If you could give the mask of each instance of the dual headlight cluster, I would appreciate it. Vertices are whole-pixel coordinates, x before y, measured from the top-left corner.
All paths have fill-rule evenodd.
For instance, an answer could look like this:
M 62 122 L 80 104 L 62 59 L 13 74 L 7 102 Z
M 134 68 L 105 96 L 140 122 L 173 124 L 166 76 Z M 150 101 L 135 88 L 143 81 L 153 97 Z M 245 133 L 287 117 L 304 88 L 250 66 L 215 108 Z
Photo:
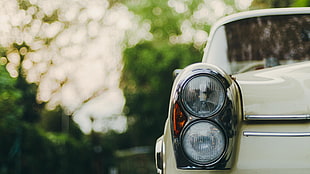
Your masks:
M 225 157 L 229 148 L 229 144 L 231 144 L 231 131 L 226 129 L 230 129 L 233 127 L 232 108 L 231 102 L 228 96 L 228 89 L 231 83 L 219 73 L 211 69 L 203 69 L 199 68 L 185 72 L 179 80 L 176 88 L 172 105 L 172 127 L 174 147 L 178 168 L 185 169 L 205 169 L 226 168 L 226 161 Z

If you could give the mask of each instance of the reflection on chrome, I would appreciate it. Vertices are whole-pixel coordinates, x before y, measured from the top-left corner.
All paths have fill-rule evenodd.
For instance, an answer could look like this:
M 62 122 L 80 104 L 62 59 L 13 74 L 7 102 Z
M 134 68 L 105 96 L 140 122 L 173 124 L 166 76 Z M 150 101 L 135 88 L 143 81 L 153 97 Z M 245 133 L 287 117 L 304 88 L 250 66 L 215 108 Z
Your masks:
M 245 120 L 252 121 L 262 121 L 281 120 L 286 121 L 284 120 L 291 121 L 297 120 L 295 121 L 302 120 L 310 120 L 310 114 L 294 114 L 292 115 L 245 115 Z
M 249 131 L 245 131 L 244 130 L 243 135 L 247 137 L 253 136 L 270 137 L 308 137 L 310 136 L 310 132 L 263 132 Z

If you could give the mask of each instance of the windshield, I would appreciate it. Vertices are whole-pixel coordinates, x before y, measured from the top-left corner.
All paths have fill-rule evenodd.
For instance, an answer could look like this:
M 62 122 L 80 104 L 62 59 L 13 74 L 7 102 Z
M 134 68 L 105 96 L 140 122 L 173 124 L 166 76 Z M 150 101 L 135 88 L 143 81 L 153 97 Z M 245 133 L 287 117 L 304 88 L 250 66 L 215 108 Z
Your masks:
M 216 31 L 210 47 L 209 54 L 207 59 L 207 63 L 211 63 L 221 67 L 229 73 L 233 74 L 243 72 L 286 64 L 308 60 L 310 59 L 310 15 L 294 15 L 272 16 L 258 17 L 240 20 L 222 26 Z

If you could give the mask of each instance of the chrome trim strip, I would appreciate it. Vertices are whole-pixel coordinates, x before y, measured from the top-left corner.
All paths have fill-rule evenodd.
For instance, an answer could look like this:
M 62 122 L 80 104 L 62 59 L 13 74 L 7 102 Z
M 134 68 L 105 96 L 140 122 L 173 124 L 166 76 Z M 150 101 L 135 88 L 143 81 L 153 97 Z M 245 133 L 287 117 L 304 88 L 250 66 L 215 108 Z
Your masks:
M 155 161 L 157 173 L 160 174 L 162 173 L 164 164 L 163 157 L 163 136 L 159 137 L 156 141 L 155 150 Z
M 310 137 L 310 132 L 264 132 L 248 131 L 244 131 L 243 134 L 243 136 L 249 137 L 250 136 L 254 136 L 271 137 Z
M 266 121 L 279 120 L 293 121 L 310 120 L 310 115 L 308 114 L 299 114 L 301 115 L 296 114 L 294 115 L 245 115 L 245 120 L 254 121 Z

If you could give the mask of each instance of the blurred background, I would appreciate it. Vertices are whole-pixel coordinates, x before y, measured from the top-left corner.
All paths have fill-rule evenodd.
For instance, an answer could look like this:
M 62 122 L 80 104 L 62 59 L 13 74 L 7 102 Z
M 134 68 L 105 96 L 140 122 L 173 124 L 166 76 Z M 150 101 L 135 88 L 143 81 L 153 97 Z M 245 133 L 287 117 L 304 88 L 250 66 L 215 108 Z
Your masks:
M 207 41 L 210 26 L 221 17 L 234 13 L 253 9 L 287 7 L 310 6 L 310 0 L 0 0 L 0 27 L 0 174 L 66 174 L 70 173 L 115 174 L 155 174 L 154 145 L 157 138 L 162 134 L 167 114 L 173 70 L 201 60 L 203 49 Z

